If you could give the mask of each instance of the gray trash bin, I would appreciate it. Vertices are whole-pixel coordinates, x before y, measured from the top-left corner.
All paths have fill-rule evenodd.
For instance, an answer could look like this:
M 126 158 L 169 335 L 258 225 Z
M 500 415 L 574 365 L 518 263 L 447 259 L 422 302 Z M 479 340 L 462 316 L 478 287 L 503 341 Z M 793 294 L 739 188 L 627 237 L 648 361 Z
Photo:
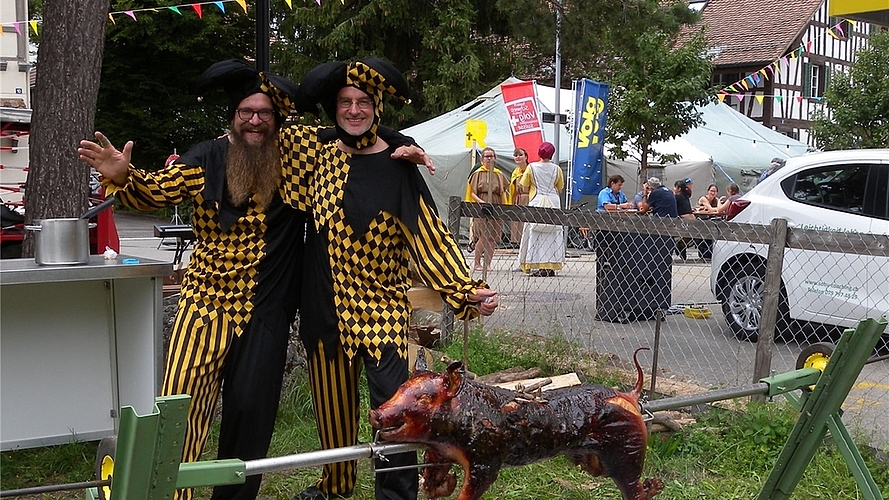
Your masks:
M 672 271 L 672 254 L 675 244 L 672 236 L 600 231 L 596 234 L 596 320 L 621 323 L 635 321 L 655 319 L 657 309 L 665 310 L 671 305 Z

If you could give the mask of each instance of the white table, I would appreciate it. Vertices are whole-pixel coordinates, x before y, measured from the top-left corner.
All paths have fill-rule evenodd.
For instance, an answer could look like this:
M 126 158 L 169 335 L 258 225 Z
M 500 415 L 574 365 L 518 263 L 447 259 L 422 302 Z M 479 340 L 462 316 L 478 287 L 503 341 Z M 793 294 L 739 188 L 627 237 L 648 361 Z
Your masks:
M 120 406 L 133 406 L 140 415 L 150 413 L 159 390 L 163 371 L 162 346 L 162 278 L 172 273 L 171 263 L 122 255 L 109 262 L 100 256 L 91 256 L 89 264 L 72 266 L 38 266 L 33 259 L 7 259 L 0 261 L 0 450 L 9 450 L 100 439 L 117 432 L 117 419 Z

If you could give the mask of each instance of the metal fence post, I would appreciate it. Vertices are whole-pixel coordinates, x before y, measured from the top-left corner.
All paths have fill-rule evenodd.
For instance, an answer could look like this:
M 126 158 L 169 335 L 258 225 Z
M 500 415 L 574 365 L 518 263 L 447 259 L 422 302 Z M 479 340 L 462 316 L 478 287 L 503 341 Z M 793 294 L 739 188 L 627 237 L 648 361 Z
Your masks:
M 451 196 L 449 200 L 447 224 L 450 231 L 455 241 L 459 242 L 461 216 L 461 205 L 462 199 L 458 196 Z M 440 328 L 441 332 L 440 339 L 441 346 L 447 346 L 452 342 L 455 325 L 455 317 L 454 310 L 449 306 L 446 303 L 442 311 Z

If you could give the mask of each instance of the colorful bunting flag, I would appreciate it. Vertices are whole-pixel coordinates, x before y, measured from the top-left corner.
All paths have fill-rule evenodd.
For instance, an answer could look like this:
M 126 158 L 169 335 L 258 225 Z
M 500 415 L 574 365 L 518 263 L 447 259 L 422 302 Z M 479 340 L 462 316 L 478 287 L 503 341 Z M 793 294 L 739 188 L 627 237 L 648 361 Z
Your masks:
M 191 6 L 194 10 L 199 18 L 200 19 L 202 19 L 202 11 L 201 4 L 191 4 Z

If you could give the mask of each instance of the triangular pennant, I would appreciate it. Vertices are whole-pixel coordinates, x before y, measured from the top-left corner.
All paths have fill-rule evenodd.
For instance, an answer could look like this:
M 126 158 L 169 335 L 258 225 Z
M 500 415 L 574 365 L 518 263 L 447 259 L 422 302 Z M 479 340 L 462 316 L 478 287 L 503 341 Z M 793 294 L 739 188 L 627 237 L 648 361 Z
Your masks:
M 726 94 L 722 93 L 717 94 L 717 96 L 720 103 L 723 103 L 725 98 Z
M 194 10 L 199 18 L 202 19 L 202 9 L 201 4 L 191 4 L 191 6 Z
M 285 2 L 292 11 L 292 0 L 285 0 Z
M 113 17 L 111 13 L 108 14 L 109 19 L 112 23 L 116 25 L 116 22 Z
M 781 59 L 785 66 L 789 65 L 789 62 L 786 56 L 785 56 Z M 778 68 L 779 70 L 781 69 L 779 68 Z
M 225 13 L 225 10 L 224 5 L 222 1 L 217 1 L 213 3 L 220 9 L 222 13 Z
M 758 95 L 755 95 L 756 101 L 761 105 L 763 104 L 764 96 L 760 94 L 756 94 Z
M 766 70 L 766 68 L 762 68 L 759 72 L 762 76 L 762 78 L 768 79 L 768 74 Z
M 137 21 L 135 14 L 132 10 L 127 10 L 129 11 L 125 11 L 125 14 L 132 18 L 135 21 Z
M 21 28 L 19 25 L 19 23 L 14 23 L 13 25 L 16 32 L 18 36 L 22 36 Z
M 738 99 L 739 103 L 741 103 L 742 102 L 745 95 L 746 94 L 737 94 L 736 96 Z
M 801 103 L 803 100 L 803 96 L 796 96 L 796 98 L 797 102 Z
M 316 2 L 320 7 L 321 3 L 321 0 L 316 0 Z
M 239 5 L 241 6 L 245 13 L 247 13 L 247 9 L 246 0 L 236 0 Z
M 169 9 L 180 15 L 182 15 L 182 14 L 179 9 L 178 6 L 170 6 Z
M 29 23 L 35 35 L 39 34 L 38 33 L 38 22 L 35 20 L 30 20 Z
M 779 103 L 782 101 L 782 96 L 778 95 L 776 95 L 775 97 L 774 95 L 774 100 Z
M 799 56 L 801 57 L 804 53 L 805 51 L 805 47 L 801 44 L 799 48 L 797 49 L 798 55 Z
M 828 35 L 835 39 L 839 39 L 840 37 L 836 34 L 835 34 L 833 30 L 829 28 L 827 31 Z
M 841 24 L 843 23 L 839 23 L 833 28 L 836 28 L 837 32 L 839 32 L 839 33 L 841 37 L 845 37 L 844 29 L 843 31 Z
M 798 51 L 794 50 L 789 55 L 791 59 L 795 59 Z
M 746 78 L 740 82 L 744 89 L 745 90 L 749 90 L 749 86 Z
M 738 90 L 735 86 L 734 84 L 726 88 L 732 92 L 737 92 Z
M 811 52 L 812 43 L 811 39 L 810 41 L 807 41 L 806 46 L 806 52 Z

